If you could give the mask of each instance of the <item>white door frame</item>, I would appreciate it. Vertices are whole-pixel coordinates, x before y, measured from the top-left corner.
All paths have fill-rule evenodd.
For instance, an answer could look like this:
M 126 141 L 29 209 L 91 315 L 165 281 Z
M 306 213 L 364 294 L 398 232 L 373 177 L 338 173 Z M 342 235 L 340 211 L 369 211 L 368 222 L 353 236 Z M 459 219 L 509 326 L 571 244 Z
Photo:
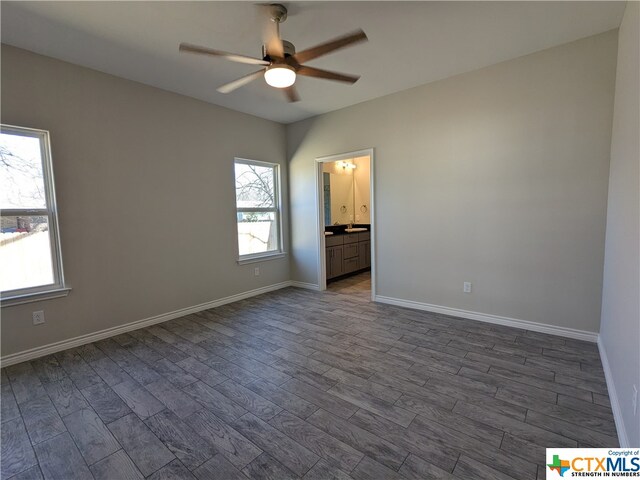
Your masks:
M 326 156 L 316 158 L 316 186 L 317 194 L 316 198 L 317 204 L 317 234 L 319 239 L 318 266 L 318 284 L 320 290 L 326 290 L 327 279 L 326 278 L 326 255 L 324 216 L 324 203 L 323 164 L 326 163 L 360 157 L 368 156 L 370 161 L 370 226 L 371 234 L 370 238 L 371 256 L 371 299 L 375 300 L 376 284 L 376 270 L 375 239 L 376 235 L 375 224 L 375 200 L 374 149 L 370 148 L 345 153 Z

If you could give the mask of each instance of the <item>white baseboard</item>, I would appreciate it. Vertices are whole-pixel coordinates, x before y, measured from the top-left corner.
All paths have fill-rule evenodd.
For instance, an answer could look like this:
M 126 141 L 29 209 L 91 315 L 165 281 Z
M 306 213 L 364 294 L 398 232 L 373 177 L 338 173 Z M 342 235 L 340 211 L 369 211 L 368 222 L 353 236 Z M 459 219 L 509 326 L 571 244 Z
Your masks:
M 613 379 L 612 373 L 610 367 L 606 350 L 602 341 L 602 337 L 599 337 L 597 343 L 603 368 L 608 392 L 617 432 L 620 445 L 621 448 L 628 448 L 632 447 L 629 440 L 623 420 L 622 413 L 619 400 Z
M 194 306 L 184 308 L 114 327 L 83 335 L 16 353 L 4 356 L 0 360 L 1 368 L 33 359 L 114 336 L 195 313 L 269 292 L 291 286 L 291 280 L 244 292 Z
M 320 291 L 320 289 L 319 285 L 305 282 L 293 281 L 291 281 L 291 286 L 299 288 L 307 289 L 311 290 Z
M 550 325 L 529 321 L 453 308 L 435 305 L 390 297 L 376 295 L 373 301 L 409 308 L 443 314 L 495 324 L 513 327 L 538 332 L 596 343 L 599 333 L 558 326 Z

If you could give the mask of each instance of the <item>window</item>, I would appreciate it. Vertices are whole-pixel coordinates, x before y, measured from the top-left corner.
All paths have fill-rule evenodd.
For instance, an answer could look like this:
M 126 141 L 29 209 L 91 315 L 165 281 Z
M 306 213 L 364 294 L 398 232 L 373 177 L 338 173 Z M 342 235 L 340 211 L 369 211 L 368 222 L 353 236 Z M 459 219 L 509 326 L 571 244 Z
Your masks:
M 279 187 L 279 172 L 277 164 L 240 159 L 235 159 L 235 178 L 239 261 L 282 254 Z
M 65 295 L 61 260 L 49 142 L 49 135 L 47 131 L 2 125 L 0 132 L 0 287 L 3 303 L 33 297 Z

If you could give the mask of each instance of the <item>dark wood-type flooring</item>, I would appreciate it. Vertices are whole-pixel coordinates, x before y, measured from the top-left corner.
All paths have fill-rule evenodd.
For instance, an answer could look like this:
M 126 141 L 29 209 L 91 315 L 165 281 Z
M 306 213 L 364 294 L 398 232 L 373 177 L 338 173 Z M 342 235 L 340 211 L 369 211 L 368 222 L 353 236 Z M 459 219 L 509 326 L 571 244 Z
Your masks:
M 2 369 L 1 475 L 3 479 L 193 479 L 426 479 L 544 479 L 545 447 L 617 447 L 616 432 L 598 351 L 594 344 L 537 333 L 370 302 L 368 273 L 331 284 L 325 293 L 290 288 L 277 291 Z

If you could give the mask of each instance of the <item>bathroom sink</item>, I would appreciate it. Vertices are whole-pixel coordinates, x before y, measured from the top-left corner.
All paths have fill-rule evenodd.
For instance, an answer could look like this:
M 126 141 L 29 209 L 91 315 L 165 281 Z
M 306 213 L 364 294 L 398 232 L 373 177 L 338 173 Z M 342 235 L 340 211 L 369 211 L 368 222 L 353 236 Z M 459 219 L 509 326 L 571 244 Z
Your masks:
M 363 232 L 367 231 L 367 228 L 347 228 L 346 227 L 345 232 L 350 233 L 359 232 Z

